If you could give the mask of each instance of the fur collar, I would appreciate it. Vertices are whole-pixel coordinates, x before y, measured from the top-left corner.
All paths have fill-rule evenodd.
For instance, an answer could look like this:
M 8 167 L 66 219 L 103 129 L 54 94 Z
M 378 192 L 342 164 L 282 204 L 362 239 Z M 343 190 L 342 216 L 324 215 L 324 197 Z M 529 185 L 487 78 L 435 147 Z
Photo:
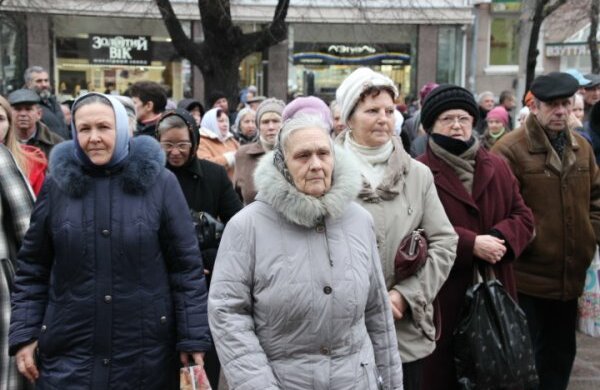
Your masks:
M 164 167 L 166 158 L 157 141 L 150 136 L 139 136 L 130 140 L 130 152 L 122 169 L 115 173 L 118 177 L 119 183 L 125 192 L 132 194 L 141 194 L 147 191 L 154 183 L 159 174 Z M 75 146 L 73 141 L 67 141 L 59 144 L 54 147 L 50 156 L 49 167 L 49 174 L 61 190 L 74 197 L 83 197 L 91 186 L 93 176 L 86 172 L 81 164 L 75 157 L 74 152 Z
M 269 204 L 289 221 L 296 224 L 307 227 L 313 227 L 324 217 L 336 218 L 341 216 L 349 203 L 355 199 L 361 187 L 361 176 L 354 157 L 336 145 L 335 150 L 335 162 L 331 189 L 326 194 L 319 198 L 307 195 L 299 191 L 282 176 L 273 163 L 273 152 L 267 153 L 259 162 L 254 175 L 254 182 L 258 192 L 257 199 Z

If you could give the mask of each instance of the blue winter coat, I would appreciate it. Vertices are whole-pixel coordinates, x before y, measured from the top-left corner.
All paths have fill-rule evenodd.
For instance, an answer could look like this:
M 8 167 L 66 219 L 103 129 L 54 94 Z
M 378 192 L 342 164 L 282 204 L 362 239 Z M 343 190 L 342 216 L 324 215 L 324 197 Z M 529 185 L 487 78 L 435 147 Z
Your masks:
M 50 172 L 35 206 L 30 227 L 18 256 L 18 266 L 9 339 L 12 355 L 25 344 L 38 339 L 40 377 L 37 382 L 37 389 L 178 389 L 178 351 L 206 351 L 211 347 L 206 308 L 207 293 L 200 254 L 187 204 L 175 176 L 164 168 L 164 156 L 158 143 L 149 137 L 139 137 L 131 140 L 129 156 L 123 167 L 115 172 L 85 171 L 74 156 L 74 142 L 66 142 L 56 146 L 50 160 Z

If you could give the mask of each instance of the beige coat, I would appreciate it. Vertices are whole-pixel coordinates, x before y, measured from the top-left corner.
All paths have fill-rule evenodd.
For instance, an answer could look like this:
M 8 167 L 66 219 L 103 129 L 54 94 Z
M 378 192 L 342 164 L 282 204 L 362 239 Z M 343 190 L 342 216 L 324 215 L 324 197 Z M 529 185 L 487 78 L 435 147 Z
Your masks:
M 398 137 L 393 137 L 394 151 L 389 160 L 382 182 L 376 190 L 364 187 L 357 201 L 373 215 L 380 258 L 387 288 L 399 291 L 406 300 L 409 307 L 403 319 L 395 322 L 399 350 L 403 363 L 414 361 L 425 357 L 432 353 L 435 347 L 435 329 L 433 321 L 433 301 L 449 274 L 454 262 L 458 237 L 449 221 L 438 197 L 432 174 L 428 167 L 413 159 L 405 152 Z M 414 275 L 398 284 L 395 282 L 394 269 L 395 254 L 402 239 L 418 227 L 424 229 L 428 240 L 428 260 L 425 266 Z M 346 133 L 342 133 L 335 141 L 342 144 Z M 381 197 L 394 197 L 390 201 Z
M 238 143 L 233 136 L 229 137 L 225 141 L 221 141 L 214 133 L 204 129 L 200 129 L 200 141 L 197 153 L 198 158 L 207 160 L 223 166 L 226 170 L 230 180 L 233 180 L 235 161 L 235 154 L 239 147 Z

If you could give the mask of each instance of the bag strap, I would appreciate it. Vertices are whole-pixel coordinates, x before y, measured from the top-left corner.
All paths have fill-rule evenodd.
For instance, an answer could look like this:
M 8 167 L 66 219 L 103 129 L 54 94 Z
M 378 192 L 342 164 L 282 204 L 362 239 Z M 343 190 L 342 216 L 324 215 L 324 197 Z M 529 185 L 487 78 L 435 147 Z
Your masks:
M 491 264 L 484 261 L 477 261 L 477 260 L 473 262 L 473 272 L 472 285 L 475 285 L 483 281 L 488 281 L 497 280 Z

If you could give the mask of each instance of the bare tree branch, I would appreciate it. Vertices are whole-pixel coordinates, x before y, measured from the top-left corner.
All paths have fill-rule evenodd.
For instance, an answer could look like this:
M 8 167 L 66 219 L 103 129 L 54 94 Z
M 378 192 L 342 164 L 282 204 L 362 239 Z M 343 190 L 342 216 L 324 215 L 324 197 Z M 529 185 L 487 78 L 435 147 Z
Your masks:
M 558 0 L 553 3 L 549 3 L 549 2 L 550 1 L 546 0 L 542 2 L 546 4 L 544 4 L 542 18 L 544 19 L 554 12 L 555 11 L 561 6 L 567 2 L 567 0 Z
M 590 49 L 591 63 L 591 69 L 592 73 L 596 74 L 600 73 L 600 63 L 598 49 L 598 43 L 597 38 L 599 17 L 600 7 L 600 0 L 592 0 L 590 8 L 590 30 L 588 40 L 588 44 Z

